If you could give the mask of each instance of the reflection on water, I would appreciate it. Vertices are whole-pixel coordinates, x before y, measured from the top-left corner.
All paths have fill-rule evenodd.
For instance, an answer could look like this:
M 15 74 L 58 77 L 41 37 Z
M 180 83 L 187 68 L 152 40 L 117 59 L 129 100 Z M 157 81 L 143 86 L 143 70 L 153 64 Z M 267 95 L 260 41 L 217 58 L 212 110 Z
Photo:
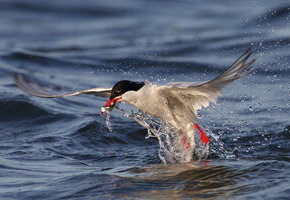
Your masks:
M 244 188 L 237 185 L 238 181 L 243 175 L 243 173 L 236 169 L 224 166 L 218 166 L 212 165 L 210 161 L 205 161 L 200 163 L 194 162 L 185 164 L 169 165 L 154 165 L 149 167 L 137 168 L 137 167 L 119 171 L 115 174 L 123 177 L 123 181 L 118 183 L 117 187 L 122 189 L 126 193 L 115 191 L 114 194 L 118 197 L 128 197 L 140 199 L 164 199 L 187 198 L 200 198 L 204 199 L 221 198 L 228 198 L 235 194 L 242 192 Z

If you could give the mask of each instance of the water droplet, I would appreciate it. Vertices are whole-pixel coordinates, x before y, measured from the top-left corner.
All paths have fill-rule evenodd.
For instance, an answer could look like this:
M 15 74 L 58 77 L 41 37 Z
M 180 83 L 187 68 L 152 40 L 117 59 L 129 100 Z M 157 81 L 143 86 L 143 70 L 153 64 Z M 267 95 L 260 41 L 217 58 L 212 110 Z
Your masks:
M 112 126 L 110 120 L 111 112 L 108 111 L 104 113 L 105 121 L 105 123 L 109 131 L 112 132 Z
M 206 158 L 209 152 L 209 146 L 201 145 L 201 142 L 197 139 L 200 137 L 196 137 L 197 141 L 195 141 L 194 134 L 197 134 L 192 127 L 185 130 L 177 130 L 168 124 L 165 123 L 161 120 L 153 117 L 141 111 L 137 112 L 132 112 L 131 114 L 127 114 L 123 109 L 116 108 L 116 110 L 123 112 L 123 116 L 133 119 L 138 123 L 147 129 L 148 133 L 145 139 L 152 137 L 156 137 L 158 140 L 160 148 L 159 149 L 159 156 L 163 163 L 167 164 L 168 163 L 182 163 L 191 161 L 194 155 L 196 155 L 196 159 L 202 159 Z M 190 148 L 194 146 L 196 148 Z
M 249 108 L 249 111 L 253 112 L 251 111 L 253 111 L 253 107 L 251 105 Z

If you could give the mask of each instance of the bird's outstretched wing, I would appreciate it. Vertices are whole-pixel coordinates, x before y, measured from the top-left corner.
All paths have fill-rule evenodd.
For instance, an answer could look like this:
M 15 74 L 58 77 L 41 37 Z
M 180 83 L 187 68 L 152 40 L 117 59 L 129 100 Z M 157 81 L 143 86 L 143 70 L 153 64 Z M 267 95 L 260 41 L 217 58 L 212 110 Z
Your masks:
M 65 93 L 58 91 L 54 90 L 50 87 L 43 86 L 38 83 L 35 81 L 27 78 L 22 75 L 16 73 L 12 75 L 12 76 L 17 86 L 25 92 L 32 95 L 45 98 L 54 98 L 72 96 L 83 94 L 90 94 L 102 97 L 106 97 L 106 98 L 110 97 L 111 93 L 111 88 L 95 88 L 84 90 L 73 92 L 69 92 Z
M 248 73 L 245 69 L 256 61 L 255 59 L 248 62 L 247 61 L 252 53 L 251 49 L 249 49 L 240 57 L 222 74 L 212 80 L 204 82 L 194 83 L 184 83 L 186 82 L 168 84 L 160 87 L 160 93 L 166 100 L 170 107 L 174 108 L 175 106 L 178 110 L 178 103 L 182 102 L 182 104 L 186 106 L 186 108 L 190 110 L 196 114 L 196 111 L 203 107 L 207 107 L 211 103 L 215 103 L 217 99 L 220 95 L 221 89 L 231 82 L 235 80 Z

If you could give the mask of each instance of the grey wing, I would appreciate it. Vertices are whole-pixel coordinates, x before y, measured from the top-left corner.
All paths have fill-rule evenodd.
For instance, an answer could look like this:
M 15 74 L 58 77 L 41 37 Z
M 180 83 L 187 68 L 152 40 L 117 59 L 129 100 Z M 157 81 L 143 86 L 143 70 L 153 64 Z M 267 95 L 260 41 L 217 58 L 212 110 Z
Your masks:
M 111 89 L 109 88 L 95 88 L 84 90 L 73 92 L 69 92 L 65 93 L 54 90 L 50 87 L 40 85 L 40 84 L 33 80 L 27 78 L 19 74 L 13 74 L 12 76 L 17 86 L 25 92 L 32 95 L 45 98 L 54 98 L 72 96 L 83 94 L 90 94 L 102 97 L 110 97 L 111 93 Z
M 217 99 L 220 95 L 221 89 L 231 82 L 235 80 L 248 73 L 245 69 L 246 68 L 254 63 L 256 60 L 254 59 L 248 62 L 247 61 L 253 52 L 249 48 L 245 53 L 234 62 L 225 72 L 214 79 L 206 82 L 194 83 L 191 84 L 187 83 L 176 83 L 172 85 L 165 85 L 160 87 L 160 92 L 164 94 L 164 97 L 168 96 L 175 97 L 173 98 L 167 99 L 170 104 L 170 99 L 177 99 L 181 102 L 189 109 L 196 114 L 196 111 L 204 107 L 208 107 L 210 103 L 215 103 Z M 175 104 L 172 101 L 171 104 Z

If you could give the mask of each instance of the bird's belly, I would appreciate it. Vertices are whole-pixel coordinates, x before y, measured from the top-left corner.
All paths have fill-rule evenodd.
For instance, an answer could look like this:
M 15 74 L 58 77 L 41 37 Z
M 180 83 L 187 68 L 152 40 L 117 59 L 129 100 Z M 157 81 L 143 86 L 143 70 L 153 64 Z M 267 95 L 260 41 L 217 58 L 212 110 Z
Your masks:
M 149 114 L 162 120 L 166 123 L 169 124 L 178 130 L 187 130 L 189 125 L 190 128 L 194 122 L 195 122 L 195 118 L 191 111 L 181 106 L 182 104 L 178 105 L 177 107 L 173 105 L 173 107 L 167 104 L 166 100 L 159 96 L 159 98 L 146 98 L 146 100 L 141 101 L 136 104 L 135 106 L 139 109 Z
M 153 116 L 157 117 L 161 119 L 164 119 L 165 117 L 165 113 L 167 113 L 167 108 L 162 99 L 151 98 L 147 98 L 147 99 L 137 103 L 136 107 L 144 112 L 145 112 Z

